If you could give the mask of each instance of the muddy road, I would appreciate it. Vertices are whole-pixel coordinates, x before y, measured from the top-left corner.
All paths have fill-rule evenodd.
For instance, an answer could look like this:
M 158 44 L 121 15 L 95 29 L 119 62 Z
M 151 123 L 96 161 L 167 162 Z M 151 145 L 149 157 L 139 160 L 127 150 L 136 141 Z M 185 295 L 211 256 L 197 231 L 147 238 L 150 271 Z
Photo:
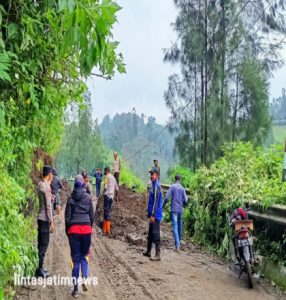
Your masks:
M 254 290 L 248 290 L 245 277 L 238 279 L 238 273 L 230 270 L 228 264 L 214 256 L 203 252 L 197 247 L 186 244 L 179 254 L 173 251 L 173 241 L 169 226 L 165 224 L 162 227 L 162 262 L 153 262 L 142 256 L 142 252 L 145 248 L 148 224 L 146 220 L 146 196 L 134 193 L 121 186 L 120 195 L 120 201 L 113 204 L 112 219 L 112 238 L 101 237 L 100 222 L 102 218 L 102 199 L 98 199 L 97 223 L 94 229 L 91 253 L 90 276 L 98 277 L 98 285 L 90 285 L 87 293 L 79 289 L 81 299 L 199 299 L 256 299 L 286 299 L 285 295 L 264 281 L 256 282 Z M 56 232 L 52 235 L 45 264 L 52 275 L 71 276 L 70 255 L 68 241 L 64 229 L 64 223 L 56 217 Z M 52 285 L 47 287 L 39 286 L 35 288 L 26 286 L 19 289 L 16 298 L 26 300 L 75 299 L 70 296 L 72 286 L 60 286 Z

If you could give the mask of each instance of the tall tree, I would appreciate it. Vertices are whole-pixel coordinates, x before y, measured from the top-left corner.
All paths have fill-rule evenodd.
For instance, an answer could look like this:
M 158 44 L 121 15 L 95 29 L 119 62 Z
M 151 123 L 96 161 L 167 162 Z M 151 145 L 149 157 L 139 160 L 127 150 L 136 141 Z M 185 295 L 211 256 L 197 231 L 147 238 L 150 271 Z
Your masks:
M 164 61 L 179 64 L 181 68 L 181 76 L 175 74 L 169 77 L 169 84 L 165 96 L 166 105 L 171 109 L 173 123 L 169 126 L 180 124 L 181 130 L 176 144 L 183 163 L 191 164 L 195 170 L 199 163 L 208 164 L 222 154 L 221 147 L 225 142 L 233 140 L 251 140 L 258 144 L 262 142 L 263 138 L 267 133 L 270 120 L 268 114 L 268 80 L 273 70 L 281 65 L 281 61 L 278 50 L 283 44 L 286 31 L 284 15 L 280 13 L 284 10 L 283 2 L 268 0 L 250 1 L 220 0 L 175 0 L 174 2 L 179 11 L 176 21 L 173 27 L 178 36 L 177 42 L 173 44 L 171 48 L 165 51 Z M 185 149 L 190 149 L 189 154 L 192 158 L 186 158 Z
M 9 0 L 0 2 L 0 89 L 2 124 L 8 128 L 6 134 L 0 134 L 0 143 L 9 146 L 3 155 L 10 158 L 1 161 L 17 179 L 23 174 L 27 174 L 33 149 L 40 147 L 49 152 L 54 152 L 59 148 L 63 126 L 63 120 L 64 112 L 69 102 L 81 102 L 85 88 L 84 77 L 93 74 L 107 79 L 112 77 L 115 71 L 124 72 L 124 66 L 121 55 L 116 50 L 118 43 L 113 40 L 111 30 L 116 20 L 116 14 L 120 8 L 113 0 L 98 1 L 88 0 L 37 0 L 31 1 Z
M 103 168 L 108 160 L 108 152 L 102 141 L 97 121 L 93 121 L 92 116 L 92 110 L 90 93 L 88 90 L 83 98 L 85 99 L 84 106 L 81 110 L 78 105 L 73 105 L 71 114 L 70 113 L 65 125 L 63 138 L 59 153 L 57 154 L 56 161 L 56 166 L 59 173 L 63 176 L 69 177 L 81 172 L 83 169 L 90 173 L 97 167 Z

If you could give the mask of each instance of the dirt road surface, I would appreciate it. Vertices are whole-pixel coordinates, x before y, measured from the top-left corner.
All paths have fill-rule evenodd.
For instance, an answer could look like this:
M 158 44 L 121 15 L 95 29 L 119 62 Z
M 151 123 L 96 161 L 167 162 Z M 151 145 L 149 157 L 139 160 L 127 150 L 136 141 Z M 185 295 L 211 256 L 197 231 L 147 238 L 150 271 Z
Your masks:
M 97 276 L 99 285 L 90 285 L 87 293 L 79 289 L 80 299 L 170 299 L 193 299 L 197 300 L 226 299 L 268 300 L 275 299 L 286 299 L 285 294 L 263 281 L 256 282 L 254 290 L 248 290 L 245 277 L 238 279 L 238 273 L 230 270 L 228 264 L 194 246 L 186 244 L 183 251 L 177 253 L 173 251 L 173 242 L 170 229 L 167 224 L 162 226 L 162 262 L 153 262 L 142 256 L 142 251 L 145 250 L 147 229 L 148 225 L 146 218 L 146 196 L 134 193 L 122 187 L 120 193 L 120 201 L 114 203 L 112 213 L 113 221 L 111 238 L 101 236 L 100 223 L 102 219 L 102 199 L 99 199 L 97 206 L 97 224 L 94 228 L 92 247 L 91 251 L 92 255 L 90 265 L 90 277 Z M 56 231 L 51 237 L 45 265 L 53 276 L 71 276 L 69 243 L 64 230 L 64 223 L 56 218 Z M 28 286 L 19 288 L 16 298 L 26 300 L 40 300 L 73 299 L 70 295 L 73 286 L 60 286 L 52 285 L 47 287 L 39 286 L 34 288 Z

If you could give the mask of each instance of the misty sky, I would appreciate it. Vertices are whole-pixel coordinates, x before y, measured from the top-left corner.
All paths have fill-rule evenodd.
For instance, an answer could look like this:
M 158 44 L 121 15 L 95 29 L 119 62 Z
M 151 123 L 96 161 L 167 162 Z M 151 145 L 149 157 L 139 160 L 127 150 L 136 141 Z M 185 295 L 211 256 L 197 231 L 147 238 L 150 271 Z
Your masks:
M 108 81 L 94 77 L 88 81 L 88 86 L 91 91 L 94 117 L 101 121 L 104 115 L 109 114 L 112 116 L 117 112 L 130 112 L 134 106 L 139 114 L 143 113 L 148 116 L 154 115 L 159 123 L 165 124 L 170 114 L 164 102 L 163 94 L 167 87 L 168 76 L 179 69 L 177 67 L 163 63 L 163 49 L 170 47 L 171 43 L 176 40 L 176 36 L 169 24 L 175 20 L 177 13 L 172 0 L 118 0 L 117 2 L 122 6 L 122 10 L 118 14 L 118 23 L 113 30 L 115 40 L 120 41 L 119 51 L 122 52 L 126 64 L 127 74 L 119 75 L 117 74 L 113 80 Z M 286 65 L 274 73 L 274 78 L 271 79 L 270 92 L 270 98 L 280 96 L 282 87 L 286 87 Z M 281 54 L 286 61 L 286 48 Z

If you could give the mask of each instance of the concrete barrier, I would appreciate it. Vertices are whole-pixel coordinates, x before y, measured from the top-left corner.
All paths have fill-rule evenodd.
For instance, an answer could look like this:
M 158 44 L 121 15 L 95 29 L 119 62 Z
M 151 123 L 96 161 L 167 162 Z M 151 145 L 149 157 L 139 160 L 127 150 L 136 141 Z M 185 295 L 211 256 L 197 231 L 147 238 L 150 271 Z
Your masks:
M 250 205 L 252 208 L 248 213 L 250 217 L 256 221 L 258 226 L 268 230 L 269 234 L 273 235 L 274 239 L 281 237 L 286 231 L 286 205 L 271 205 L 266 209 L 261 207 L 258 201 L 253 201 Z M 171 185 L 165 184 L 161 184 L 162 189 L 165 194 Z M 189 189 L 186 189 L 187 196 L 191 201 L 191 194 Z

